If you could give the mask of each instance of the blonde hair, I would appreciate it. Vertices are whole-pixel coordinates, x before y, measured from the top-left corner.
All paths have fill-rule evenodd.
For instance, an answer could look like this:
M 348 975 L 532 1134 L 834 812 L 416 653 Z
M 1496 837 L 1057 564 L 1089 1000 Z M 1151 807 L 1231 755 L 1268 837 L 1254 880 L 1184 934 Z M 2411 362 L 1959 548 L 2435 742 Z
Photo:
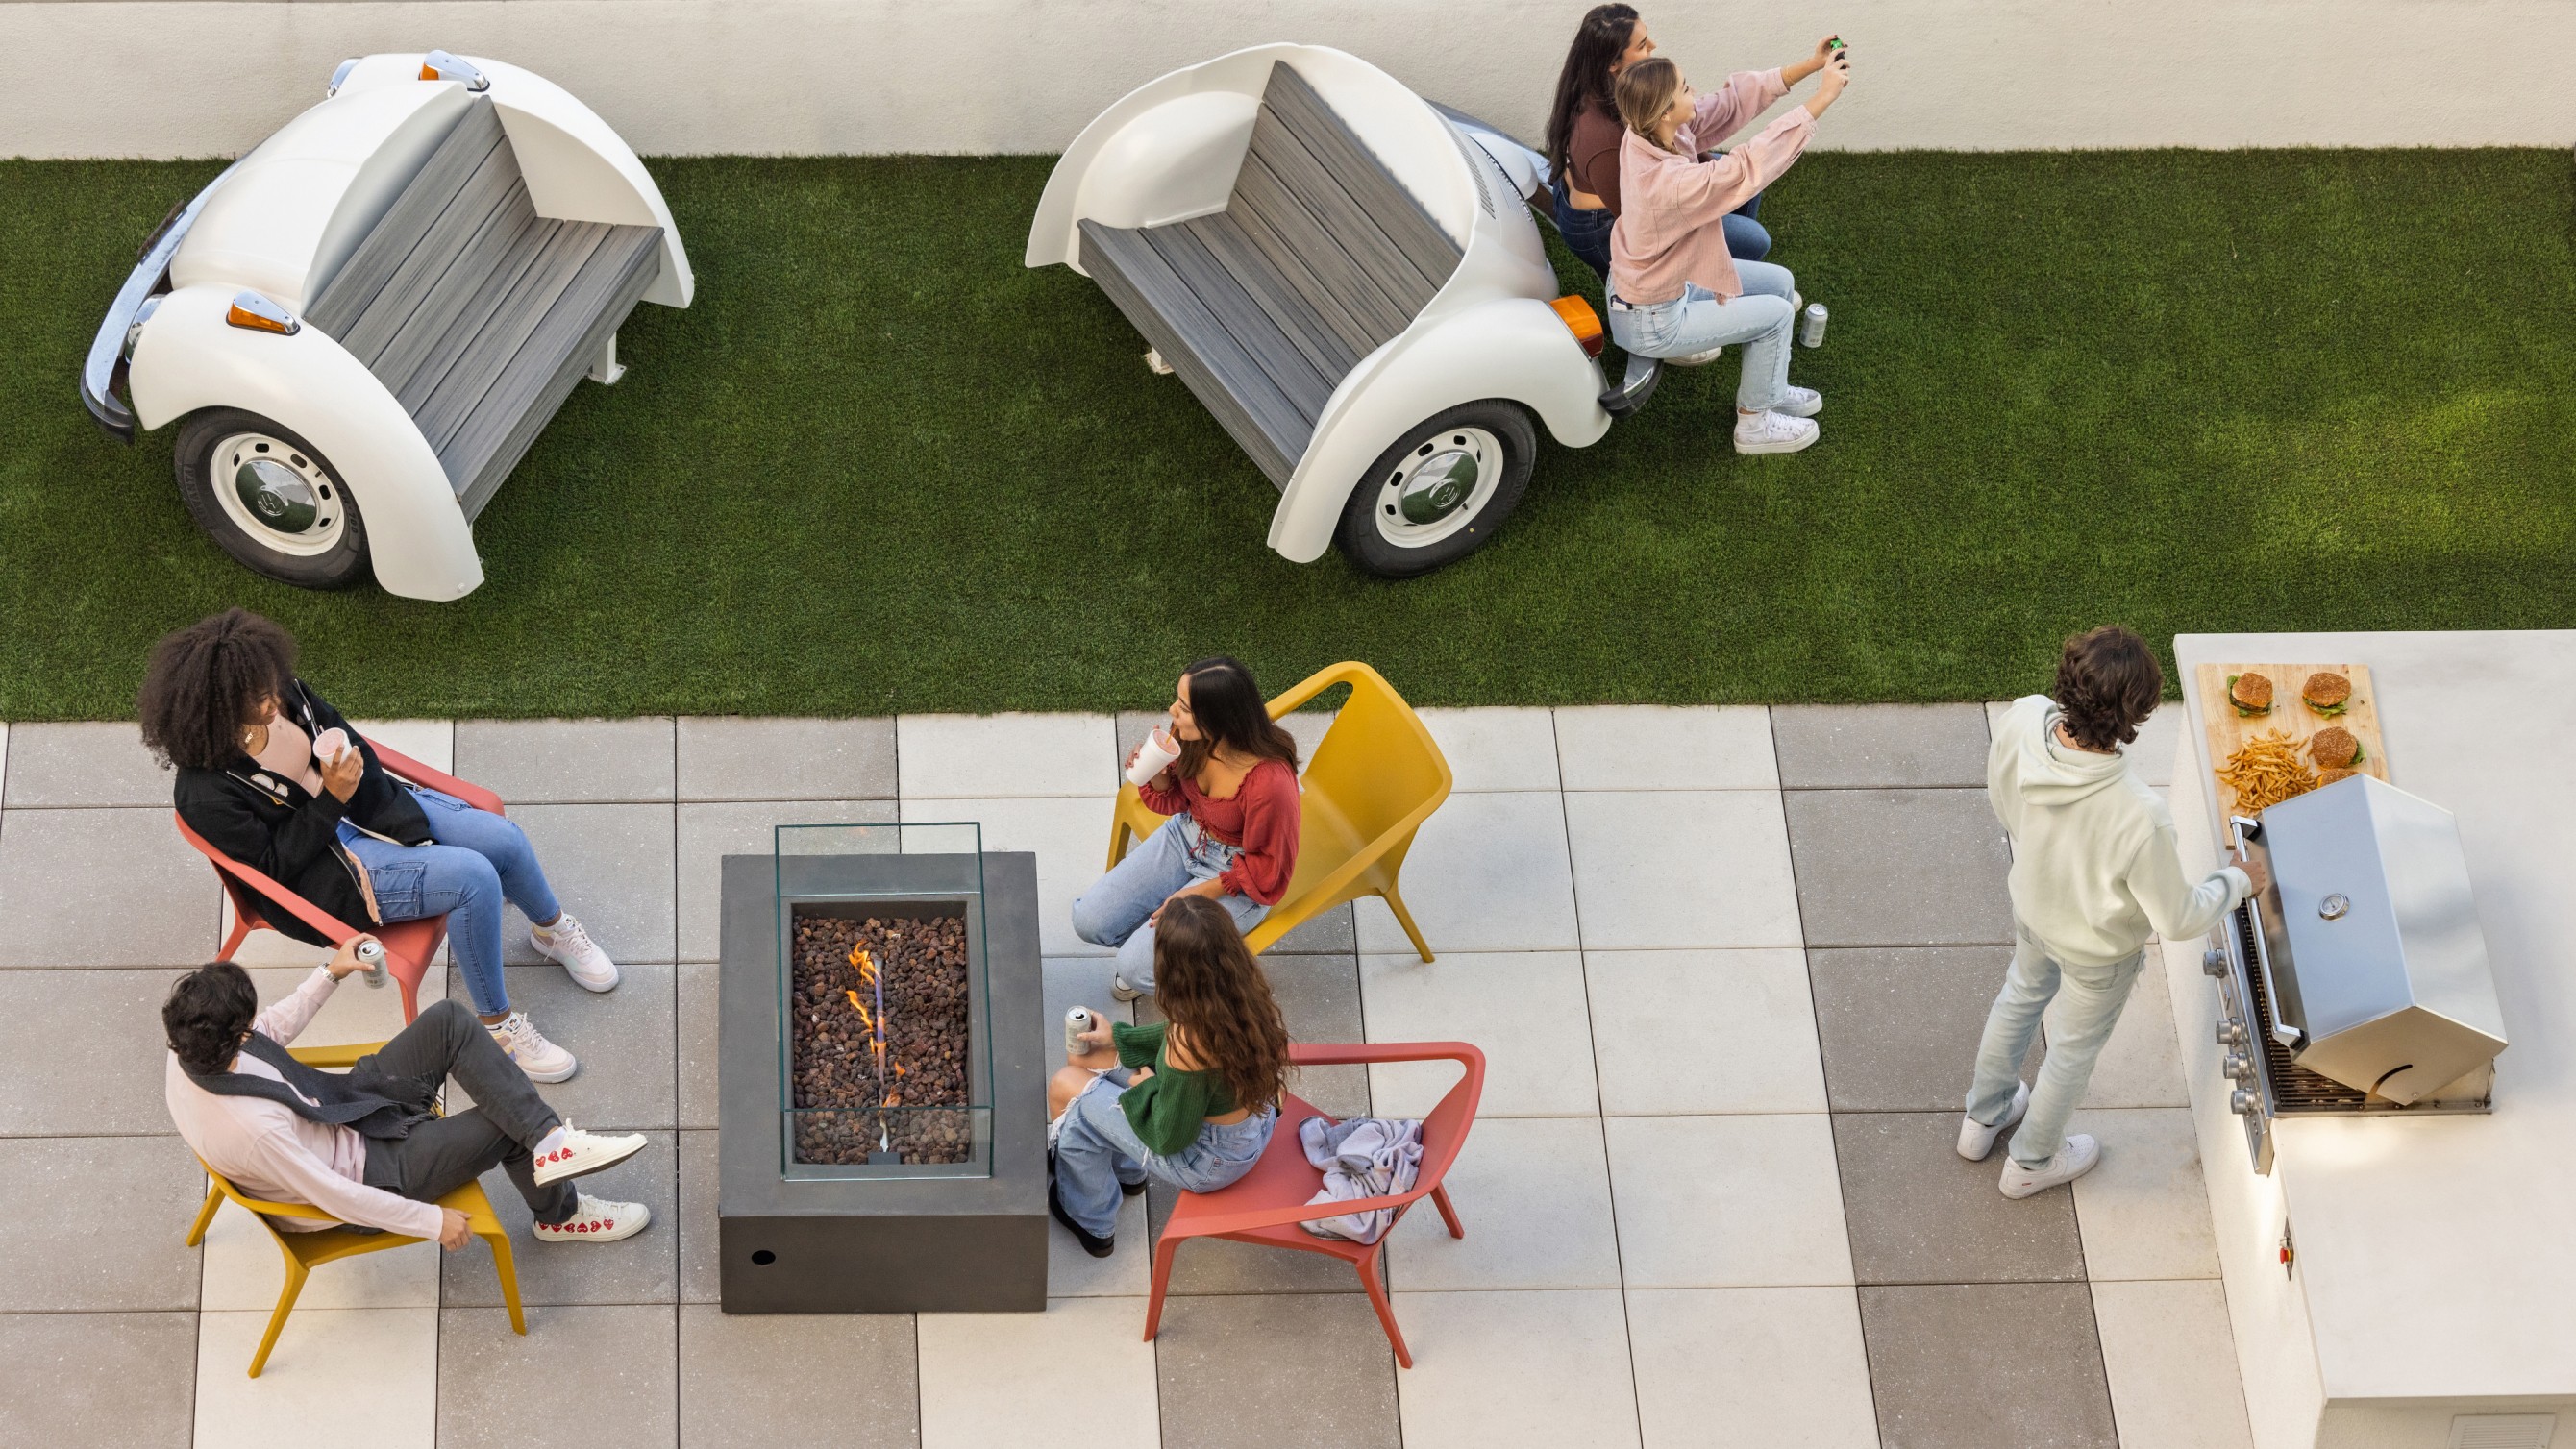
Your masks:
M 1617 78 L 1614 100 L 1624 126 L 1661 148 L 1669 149 L 1663 124 L 1685 84 L 1678 64 L 1664 57 L 1651 57 L 1628 66 Z

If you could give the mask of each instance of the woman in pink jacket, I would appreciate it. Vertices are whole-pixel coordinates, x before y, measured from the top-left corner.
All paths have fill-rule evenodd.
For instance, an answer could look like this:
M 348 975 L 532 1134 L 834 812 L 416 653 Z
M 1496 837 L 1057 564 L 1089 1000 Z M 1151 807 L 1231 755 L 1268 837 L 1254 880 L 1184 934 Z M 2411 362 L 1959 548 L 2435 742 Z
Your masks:
M 1782 69 L 1734 74 L 1721 91 L 1695 95 L 1673 62 L 1656 56 L 1623 69 L 1614 94 L 1626 133 L 1620 155 L 1622 206 L 1611 240 L 1609 327 L 1613 339 L 1628 352 L 1688 363 L 1728 344 L 1745 343 L 1734 440 L 1738 453 L 1795 452 L 1817 440 L 1821 396 L 1786 382 L 1793 319 L 1791 272 L 1776 265 L 1730 257 L 1723 218 L 1785 173 L 1812 137 L 1814 125 L 1849 82 L 1849 55 L 1829 37 L 1816 48 L 1822 79 L 1813 97 L 1782 115 L 1743 146 L 1708 161 L 1698 158 L 1788 92 Z

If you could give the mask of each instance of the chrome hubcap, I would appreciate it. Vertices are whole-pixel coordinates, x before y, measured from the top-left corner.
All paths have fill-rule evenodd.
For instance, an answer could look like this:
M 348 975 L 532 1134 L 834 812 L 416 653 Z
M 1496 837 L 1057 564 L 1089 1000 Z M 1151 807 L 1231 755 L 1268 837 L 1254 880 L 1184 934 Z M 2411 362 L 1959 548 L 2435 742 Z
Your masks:
M 1376 517 L 1381 537 L 1402 547 L 1425 547 L 1467 528 L 1492 496 L 1502 474 L 1504 459 L 1500 440 L 1482 428 L 1469 427 L 1444 432 L 1419 444 L 1396 468 L 1379 480 Z
M 274 531 L 300 535 L 310 530 L 319 515 L 320 500 L 316 489 L 280 460 L 262 456 L 245 461 L 236 471 L 235 487 L 242 504 Z
M 281 553 L 306 556 L 327 552 L 341 541 L 346 511 L 340 488 L 316 457 L 278 437 L 246 432 L 221 439 L 211 459 L 215 493 L 229 519 L 264 546 Z

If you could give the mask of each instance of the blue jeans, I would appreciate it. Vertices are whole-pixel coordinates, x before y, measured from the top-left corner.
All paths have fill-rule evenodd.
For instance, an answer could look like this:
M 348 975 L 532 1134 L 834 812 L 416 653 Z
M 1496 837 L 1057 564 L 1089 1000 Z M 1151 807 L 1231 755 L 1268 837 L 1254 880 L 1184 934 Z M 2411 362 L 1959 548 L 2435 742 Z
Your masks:
M 1119 1103 L 1125 1087 L 1109 1076 L 1095 1078 L 1065 1111 L 1054 1147 L 1057 1195 L 1067 1215 L 1097 1237 L 1113 1233 L 1123 1182 L 1133 1184 L 1150 1176 L 1187 1191 L 1206 1193 L 1220 1190 L 1245 1176 L 1257 1163 L 1269 1143 L 1278 1115 L 1274 1104 L 1232 1125 L 1203 1124 L 1195 1140 L 1181 1153 L 1166 1157 L 1149 1152 L 1138 1137 Z
M 1616 219 L 1607 209 L 1583 210 L 1573 206 L 1567 181 L 1561 175 L 1553 181 L 1554 215 L 1558 231 L 1568 248 L 1606 280 L 1611 267 L 1610 238 Z M 1770 235 L 1757 219 L 1761 198 L 1759 194 L 1722 220 L 1730 254 L 1740 261 L 1761 261 L 1772 247 Z
M 1154 984 L 1153 929 L 1147 920 L 1173 892 L 1198 881 L 1213 880 L 1232 867 L 1241 850 L 1210 837 L 1187 812 L 1171 817 L 1072 904 L 1072 925 L 1081 940 L 1118 949 L 1118 976 L 1134 990 L 1151 992 Z M 1232 915 L 1238 928 L 1247 933 L 1267 914 L 1268 907 L 1230 890 L 1216 898 Z
M 1968 1116 L 1983 1124 L 1998 1123 L 2007 1112 L 2019 1081 L 2019 1068 L 2053 998 L 2067 1002 L 2048 1038 L 2047 1051 L 2023 1121 L 2008 1145 L 2012 1160 L 2025 1166 L 2041 1166 L 2058 1153 L 2069 1118 L 2081 1102 L 2102 1049 L 2111 1034 L 2143 967 L 2144 950 L 2109 966 L 2078 967 L 2059 963 L 2017 924 L 2015 952 L 2002 989 L 1991 1008 L 1978 1053 L 1974 1079 L 1965 1104 Z
M 503 971 L 503 901 L 516 905 L 533 922 L 550 922 L 561 910 L 525 835 L 515 823 L 439 791 L 407 785 L 425 814 L 435 843 L 407 847 L 379 839 L 343 821 L 338 834 L 364 867 L 381 916 L 387 924 L 447 914 L 451 958 L 461 970 L 476 1011 L 486 1016 L 509 1010 Z
M 1635 307 L 1613 296 L 1608 299 L 1608 326 L 1613 339 L 1626 352 L 1657 358 L 1686 356 L 1729 344 L 1745 343 L 1737 400 L 1739 408 L 1757 411 L 1775 406 L 1785 393 L 1794 310 L 1790 301 L 1795 282 L 1788 269 L 1764 262 L 1746 261 L 1735 263 L 1744 291 L 1739 297 L 1722 301 L 1697 284 L 1686 284 L 1681 299 Z

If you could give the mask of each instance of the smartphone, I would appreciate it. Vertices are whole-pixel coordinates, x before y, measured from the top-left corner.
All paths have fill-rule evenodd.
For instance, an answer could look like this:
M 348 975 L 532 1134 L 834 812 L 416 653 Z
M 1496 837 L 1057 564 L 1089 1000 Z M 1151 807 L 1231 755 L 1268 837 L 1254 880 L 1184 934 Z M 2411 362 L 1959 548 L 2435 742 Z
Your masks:
M 1828 52 L 1837 52 L 1847 49 L 1846 42 L 1838 37 L 1828 40 L 1827 47 Z

